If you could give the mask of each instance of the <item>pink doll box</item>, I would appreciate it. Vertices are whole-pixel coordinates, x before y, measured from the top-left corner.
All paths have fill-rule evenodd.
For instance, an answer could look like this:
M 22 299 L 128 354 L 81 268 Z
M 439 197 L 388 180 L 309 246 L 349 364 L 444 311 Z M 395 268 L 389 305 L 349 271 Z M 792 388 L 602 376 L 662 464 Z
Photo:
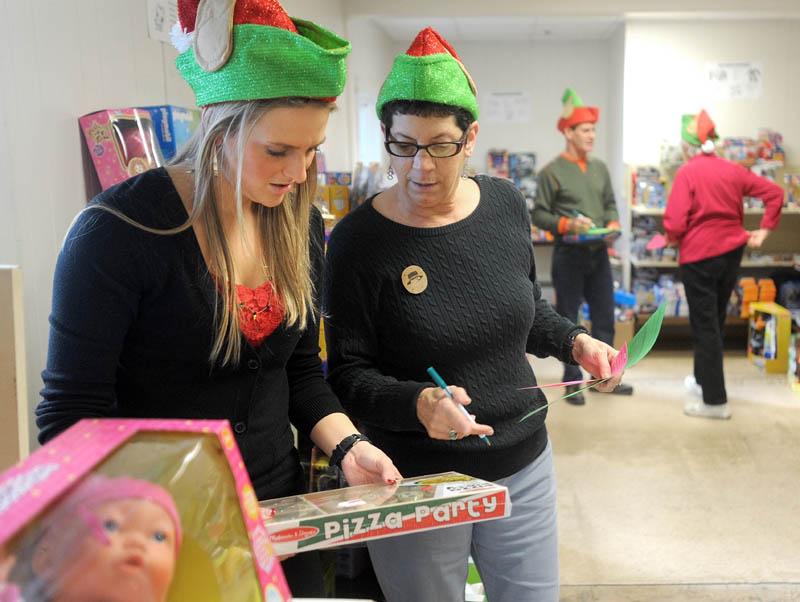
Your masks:
M 26 557 L 33 568 L 38 546 L 48 532 L 56 532 L 80 518 L 98 531 L 104 518 L 91 515 L 100 512 L 98 503 L 113 497 L 107 490 L 100 499 L 89 486 L 99 480 L 105 483 L 137 483 L 174 501 L 172 515 L 176 527 L 178 544 L 171 560 L 174 568 L 165 602 L 188 600 L 214 602 L 231 600 L 279 602 L 292 598 L 262 520 L 255 494 L 228 422 L 195 420 L 84 419 L 0 475 L 0 601 L 11 588 L 24 592 L 25 580 L 14 580 L 15 568 Z M 95 497 L 79 506 L 72 501 L 87 489 Z M 156 498 L 138 496 L 134 502 L 150 501 Z M 18 570 L 17 574 L 35 575 L 35 571 Z M 81 541 L 94 539 L 83 534 Z
M 363 542 L 368 540 L 510 516 L 511 504 L 506 487 L 455 472 L 447 472 L 405 479 L 396 485 L 361 485 L 264 501 L 259 504 L 277 554 L 286 554 Z
M 151 168 L 161 166 L 164 162 L 150 113 L 143 109 L 128 108 L 103 110 L 83 116 L 79 121 L 100 185 L 103 190 Z

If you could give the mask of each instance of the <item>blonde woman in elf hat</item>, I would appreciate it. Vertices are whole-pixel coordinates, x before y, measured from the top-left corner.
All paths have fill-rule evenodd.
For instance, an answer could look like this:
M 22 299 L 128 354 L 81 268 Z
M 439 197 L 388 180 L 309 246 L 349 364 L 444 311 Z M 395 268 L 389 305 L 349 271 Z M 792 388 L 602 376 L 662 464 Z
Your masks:
M 388 457 L 358 432 L 325 382 L 318 353 L 318 298 L 323 259 L 323 223 L 312 203 L 315 191 L 315 152 L 323 140 L 333 101 L 343 90 L 348 42 L 312 23 L 290 18 L 275 0 L 179 1 L 179 71 L 194 90 L 204 118 L 196 134 L 170 167 L 152 170 L 103 192 L 76 220 L 65 241 L 56 268 L 49 354 L 37 422 L 43 442 L 83 417 L 152 417 L 229 419 L 259 499 L 295 494 L 303 490 L 303 474 L 293 442 L 292 424 L 332 457 L 352 484 L 400 479 L 400 475 Z M 290 567 L 303 561 L 303 554 L 283 564 L 294 594 L 321 595 L 320 574 Z M 304 587 L 318 582 L 320 589 Z
M 552 279 L 556 295 L 556 310 L 562 315 L 572 320 L 577 320 L 580 305 L 584 299 L 589 305 L 592 324 L 592 335 L 612 346 L 614 337 L 614 303 L 613 280 L 606 244 L 615 241 L 616 235 L 581 238 L 574 236 L 584 234 L 593 226 L 620 229 L 616 204 L 608 170 L 603 162 L 588 155 L 594 149 L 595 126 L 599 113 L 599 108 L 586 106 L 572 89 L 567 89 L 562 96 L 563 110 L 556 127 L 565 136 L 566 148 L 561 155 L 546 165 L 537 176 L 537 191 L 531 219 L 535 225 L 554 234 L 556 239 L 551 268 Z M 572 364 L 564 364 L 564 382 L 577 381 L 583 378 L 580 368 Z M 584 394 L 577 392 L 566 400 L 575 405 L 585 404 Z M 621 384 L 611 392 L 618 394 L 633 394 L 630 385 Z M 567 385 L 566 393 L 575 393 L 581 385 Z
M 384 594 L 390 602 L 412 600 L 463 601 L 470 552 L 474 557 L 490 600 L 513 602 L 526 600 L 557 601 L 558 593 L 555 487 L 552 457 L 542 412 L 520 423 L 522 415 L 547 403 L 541 391 L 519 390 L 537 383 L 525 352 L 579 362 L 595 375 L 608 375 L 615 351 L 557 313 L 542 297 L 538 286 L 525 199 L 508 181 L 484 176 L 462 177 L 467 158 L 473 154 L 478 128 L 475 86 L 453 48 L 432 28 L 421 31 L 406 53 L 397 56 L 376 103 L 396 185 L 366 201 L 338 223 L 329 240 L 325 304 L 329 359 L 329 382 L 368 435 L 391 456 L 404 474 L 426 474 L 454 470 L 509 486 L 513 507 L 511 518 L 368 542 L 371 558 Z M 453 400 L 432 382 L 427 370 L 431 365 L 449 385 Z M 475 423 L 458 409 L 466 406 Z M 617 376 L 605 385 L 610 389 L 620 380 Z
M 676 173 L 663 219 L 667 239 L 679 247 L 680 274 L 688 301 L 694 353 L 694 372 L 685 379 L 685 386 L 696 398 L 685 403 L 684 412 L 690 416 L 726 419 L 731 416 L 727 401 L 723 369 L 723 330 L 728 302 L 737 279 L 745 245 L 754 248 L 760 247 L 771 230 L 777 227 L 782 207 L 783 191 L 781 187 L 737 164 L 718 157 L 714 151 L 717 137 L 714 123 L 705 110 L 696 115 L 683 115 L 681 134 L 686 163 Z M 760 197 L 766 206 L 760 229 L 748 232 L 743 227 L 743 196 Z

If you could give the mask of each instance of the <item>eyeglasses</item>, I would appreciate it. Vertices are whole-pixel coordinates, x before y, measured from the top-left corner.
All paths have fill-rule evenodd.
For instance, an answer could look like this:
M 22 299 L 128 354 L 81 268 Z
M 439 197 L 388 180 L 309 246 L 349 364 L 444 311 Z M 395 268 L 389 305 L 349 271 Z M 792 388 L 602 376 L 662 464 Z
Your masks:
M 436 158 L 445 158 L 454 156 L 460 153 L 467 137 L 467 132 L 465 132 L 461 140 L 452 142 L 440 142 L 423 145 L 419 145 L 415 143 L 392 140 L 387 138 L 384 143 L 387 151 L 390 155 L 407 158 L 416 156 L 420 150 L 426 150 L 431 157 Z

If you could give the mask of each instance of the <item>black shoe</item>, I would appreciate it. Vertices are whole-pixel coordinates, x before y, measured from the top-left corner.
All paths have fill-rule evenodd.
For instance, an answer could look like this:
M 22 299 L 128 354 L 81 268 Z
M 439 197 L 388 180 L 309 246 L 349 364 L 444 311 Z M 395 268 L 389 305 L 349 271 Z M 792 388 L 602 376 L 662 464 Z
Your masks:
M 566 388 L 565 394 L 569 395 L 574 394 L 564 399 L 569 403 L 575 405 L 585 405 L 585 398 L 582 392 L 574 393 L 580 390 L 580 385 L 566 385 L 565 390 Z
M 633 395 L 633 386 L 623 383 L 619 383 L 613 390 L 609 392 L 610 394 L 621 395 Z M 593 387 L 589 390 L 594 392 L 599 393 L 596 388 Z
M 633 395 L 633 386 L 623 383 L 619 383 L 611 392 L 611 394 L 620 395 Z

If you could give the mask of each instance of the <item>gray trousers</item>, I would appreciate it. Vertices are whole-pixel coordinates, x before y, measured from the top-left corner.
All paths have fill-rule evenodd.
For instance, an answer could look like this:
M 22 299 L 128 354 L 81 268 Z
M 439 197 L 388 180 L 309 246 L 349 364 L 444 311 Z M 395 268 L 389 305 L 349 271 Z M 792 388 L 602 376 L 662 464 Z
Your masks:
M 508 487 L 512 504 L 511 517 L 369 541 L 368 546 L 373 566 L 384 595 L 388 602 L 464 602 L 468 567 L 468 555 L 472 555 L 483 582 L 489 602 L 557 602 L 559 592 L 556 484 L 550 441 L 536 460 L 518 472 L 497 482 Z

